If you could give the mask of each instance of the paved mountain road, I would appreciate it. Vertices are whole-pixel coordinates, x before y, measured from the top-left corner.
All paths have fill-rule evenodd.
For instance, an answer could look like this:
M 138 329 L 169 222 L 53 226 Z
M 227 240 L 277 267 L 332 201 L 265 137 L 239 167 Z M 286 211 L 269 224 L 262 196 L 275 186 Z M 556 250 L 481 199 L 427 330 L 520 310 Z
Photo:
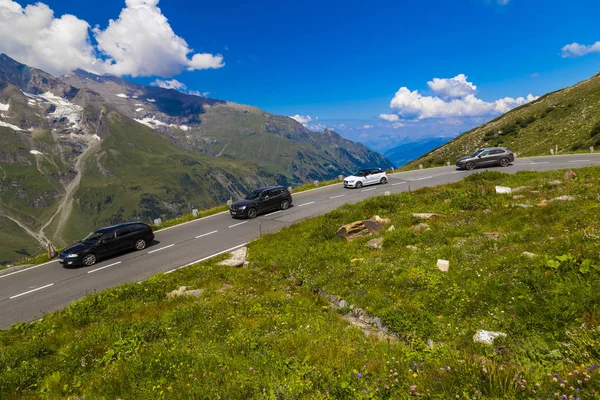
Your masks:
M 331 211 L 346 203 L 355 203 L 372 196 L 382 195 L 387 191 L 395 193 L 459 181 L 467 175 L 481 171 L 457 171 L 454 166 L 397 173 L 390 175 L 388 184 L 364 187 L 360 189 L 344 189 L 341 184 L 293 194 L 293 207 L 287 210 L 262 215 L 253 220 L 233 220 L 228 213 L 217 214 L 156 232 L 156 241 L 143 251 L 129 253 L 100 262 L 92 267 L 66 268 L 56 261 L 25 268 L 0 271 L 0 329 L 5 329 L 16 323 L 31 321 L 42 317 L 45 313 L 65 307 L 74 300 L 89 294 L 124 283 L 142 281 L 153 275 L 171 271 L 183 266 L 235 249 L 259 236 L 259 232 L 273 232 L 299 221 Z M 535 170 L 540 171 L 596 165 L 600 165 L 600 154 L 577 154 L 579 155 L 518 158 L 510 167 L 486 169 L 512 173 L 522 170 Z

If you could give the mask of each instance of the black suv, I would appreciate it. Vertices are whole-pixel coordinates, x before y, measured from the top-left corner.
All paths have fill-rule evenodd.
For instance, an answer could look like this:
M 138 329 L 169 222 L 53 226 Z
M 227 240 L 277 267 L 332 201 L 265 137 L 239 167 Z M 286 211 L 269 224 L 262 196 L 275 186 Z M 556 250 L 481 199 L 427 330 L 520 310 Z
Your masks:
M 238 201 L 231 205 L 230 210 L 230 214 L 234 217 L 239 217 L 254 218 L 260 213 L 279 209 L 284 210 L 288 209 L 292 203 L 292 197 L 290 192 L 282 186 L 268 186 L 253 190 L 245 199 Z
M 91 233 L 77 243 L 70 246 L 65 249 L 60 253 L 58 258 L 59 262 L 65 265 L 79 265 L 90 266 L 94 264 L 101 258 L 131 250 L 141 250 L 154 240 L 154 235 L 152 229 L 149 225 L 139 222 L 131 222 L 102 228 Z

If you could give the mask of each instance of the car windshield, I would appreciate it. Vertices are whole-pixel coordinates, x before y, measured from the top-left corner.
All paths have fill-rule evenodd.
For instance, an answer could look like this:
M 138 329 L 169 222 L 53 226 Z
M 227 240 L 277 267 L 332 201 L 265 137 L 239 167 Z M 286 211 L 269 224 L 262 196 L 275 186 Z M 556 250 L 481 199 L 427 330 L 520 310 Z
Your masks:
M 480 153 L 484 151 L 484 149 L 480 149 L 476 150 L 472 155 L 471 153 L 470 157 L 475 157 L 480 154 Z
M 245 199 L 248 200 L 254 200 L 258 199 L 261 193 L 261 191 L 257 190 L 255 190 L 248 194 Z
M 363 170 L 359 171 L 353 174 L 354 176 L 358 177 L 362 177 L 366 176 L 366 171 L 361 171 Z
M 97 242 L 103 235 L 103 233 L 98 231 L 94 231 L 96 232 L 92 232 L 82 239 L 81 242 L 86 242 L 90 243 Z

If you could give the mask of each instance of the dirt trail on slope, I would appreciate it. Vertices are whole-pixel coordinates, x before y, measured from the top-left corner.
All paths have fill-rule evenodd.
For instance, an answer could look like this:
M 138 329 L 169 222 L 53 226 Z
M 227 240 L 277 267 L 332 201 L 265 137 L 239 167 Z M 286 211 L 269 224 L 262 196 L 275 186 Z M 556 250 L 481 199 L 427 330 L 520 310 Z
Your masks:
M 42 234 L 34 232 L 25 225 L 18 220 L 14 218 L 4 214 L 0 214 L 0 217 L 4 217 L 12 221 L 18 225 L 24 230 L 31 236 L 39 242 L 42 246 L 42 247 L 46 247 L 48 240 L 42 232 Z
M 41 236 L 45 237 L 45 231 L 52 223 L 57 216 L 59 218 L 55 236 L 61 239 L 59 232 L 66 222 L 72 210 L 73 202 L 73 194 L 78 188 L 81 181 L 84 163 L 90 155 L 96 153 L 100 148 L 101 142 L 90 135 L 88 138 L 87 134 L 84 139 L 87 143 L 86 147 L 83 151 L 77 158 L 73 168 L 76 173 L 75 177 L 72 181 L 65 185 L 65 193 L 58 206 L 55 212 L 41 228 L 38 233 Z

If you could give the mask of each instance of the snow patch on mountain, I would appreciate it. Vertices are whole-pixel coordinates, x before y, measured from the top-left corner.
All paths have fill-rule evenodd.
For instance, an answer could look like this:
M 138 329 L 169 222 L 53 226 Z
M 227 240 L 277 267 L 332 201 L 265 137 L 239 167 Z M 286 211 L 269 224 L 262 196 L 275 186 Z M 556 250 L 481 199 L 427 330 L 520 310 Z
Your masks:
M 6 127 L 12 129 L 16 131 L 22 131 L 22 129 L 17 126 L 13 125 L 12 124 L 1 121 L 0 122 L 0 127 Z
M 22 92 L 29 98 L 38 101 L 49 103 L 55 106 L 55 111 L 49 114 L 47 118 L 58 120 L 67 119 L 74 128 L 79 128 L 79 124 L 82 119 L 83 108 L 81 106 L 71 103 L 67 99 L 57 96 L 50 92 L 38 95 Z
M 30 150 L 30 153 L 36 155 L 42 155 L 44 154 L 39 151 L 35 150 Z
M 0 103 L 0 111 L 8 111 L 10 106 L 11 105 L 7 104 Z
M 140 112 L 144 111 L 144 108 L 138 108 L 134 111 L 139 112 Z
M 120 94 L 116 94 L 117 97 L 128 99 L 129 97 L 128 95 L 121 93 Z
M 146 117 L 142 119 L 134 119 L 134 120 L 155 130 L 160 127 L 166 127 L 178 129 L 185 131 L 189 131 L 189 127 L 184 125 L 171 124 L 167 124 L 159 120 L 158 120 L 153 116 L 149 117 Z
M 154 103 L 157 101 L 155 99 L 151 99 L 149 98 L 145 100 L 149 101 L 148 102 Z

